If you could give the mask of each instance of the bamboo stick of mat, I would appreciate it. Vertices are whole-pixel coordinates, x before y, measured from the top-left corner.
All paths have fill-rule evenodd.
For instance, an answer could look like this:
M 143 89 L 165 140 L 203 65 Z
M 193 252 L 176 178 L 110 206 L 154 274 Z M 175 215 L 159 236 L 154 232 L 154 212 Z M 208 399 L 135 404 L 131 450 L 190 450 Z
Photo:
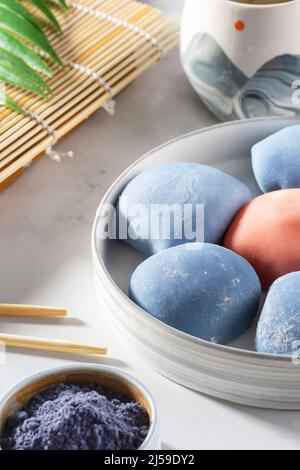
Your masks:
M 74 107 L 73 113 L 69 112 L 65 114 L 62 118 L 57 121 L 57 126 L 55 128 L 59 137 L 61 137 L 69 132 L 103 105 L 107 100 L 107 94 L 102 94 L 98 90 Z M 39 134 L 40 141 L 35 140 L 35 145 L 29 142 L 23 144 L 20 148 L 20 153 L 23 154 L 0 173 L 0 183 L 11 176 L 29 163 L 36 157 L 42 153 L 52 142 L 52 138 L 47 137 L 47 132 L 41 131 Z M 138 69 L 133 70 L 115 86 L 115 92 L 117 93 L 127 86 L 130 83 L 144 72 L 149 66 L 157 61 L 159 57 L 159 53 L 155 53 L 150 60 L 145 63 Z M 174 40 L 170 41 L 170 47 L 175 46 L 178 41 L 176 37 Z
M 107 346 L 101 346 L 82 344 L 82 343 L 53 340 L 41 338 L 26 337 L 24 336 L 5 334 L 0 334 L 0 343 L 4 344 L 5 346 L 36 350 L 66 353 L 86 355 L 98 355 L 103 356 L 107 354 Z
M 59 308 L 39 306 L 28 305 L 18 304 L 0 304 L 0 316 L 28 317 L 38 317 L 53 318 L 57 318 L 66 317 L 68 314 L 68 310 L 65 308 Z
M 129 29 L 94 16 L 70 9 L 68 13 L 57 10 L 65 35 L 60 37 L 47 25 L 46 30 L 50 38 L 63 58 L 91 69 L 102 77 L 112 89 L 112 95 L 117 94 L 162 57 L 156 46 L 140 35 Z M 48 81 L 54 92 L 47 102 L 30 93 L 8 86 L 7 91 L 22 105 L 41 116 L 56 131 L 58 138 L 62 137 L 75 128 L 91 114 L 104 105 L 111 97 L 104 87 L 87 75 L 67 67 L 63 70 L 53 65 L 54 76 Z M 53 143 L 53 139 L 43 129 L 38 123 L 29 118 L 0 107 L 0 184 L 18 174 Z M 77 3 L 100 10 L 133 24 L 145 31 L 157 40 L 163 50 L 167 52 L 179 42 L 179 28 L 175 23 L 153 7 L 131 0 L 76 0 Z
M 66 110 L 71 106 L 67 103 L 75 99 L 78 103 L 79 98 L 75 98 L 78 93 L 81 92 L 81 99 L 84 98 L 84 94 L 89 94 L 90 91 L 93 91 L 100 86 L 89 79 L 88 87 L 87 88 L 86 77 L 83 76 L 78 78 L 77 84 L 70 86 L 68 94 L 66 95 L 62 86 L 60 94 L 57 89 L 57 94 L 55 99 L 52 103 L 51 110 L 47 111 L 47 105 L 40 107 L 40 111 L 39 114 L 44 118 L 48 119 L 53 120 L 51 114 L 55 116 L 55 112 L 59 111 L 60 107 L 64 105 Z M 19 146 L 18 141 L 22 136 L 22 134 L 27 134 L 27 138 L 32 138 L 34 135 L 39 133 L 41 129 L 36 129 L 35 124 L 29 121 L 25 126 L 21 124 L 13 126 L 6 133 L 6 138 L 0 146 L 2 155 L 0 161 L 5 159 L 5 157 Z M 134 58 L 129 56 L 123 61 L 121 65 L 115 67 L 113 71 L 104 76 L 106 80 L 111 80 L 115 81 L 114 78 L 123 68 L 122 74 L 124 75 L 125 67 L 129 65 L 133 67 L 140 64 L 144 59 L 143 52 L 149 50 L 151 46 L 147 45 L 141 48 L 141 55 L 136 53 Z M 34 111 L 34 106 L 31 107 Z M 87 93 L 85 90 L 88 88 Z M 9 146 L 9 148 L 4 148 Z
M 95 29 L 97 37 L 97 41 L 98 47 L 89 45 L 88 53 L 83 54 L 83 43 L 77 44 L 71 41 L 72 47 L 67 54 L 68 58 L 82 63 L 84 55 L 88 59 L 96 52 L 98 56 L 97 64 L 104 64 L 100 54 L 102 48 L 106 49 L 107 57 L 110 62 L 112 54 L 108 54 L 108 47 L 112 42 L 119 41 L 125 42 L 125 47 L 129 40 L 134 39 L 136 44 L 136 52 L 139 48 L 139 42 L 145 43 L 145 39 L 142 38 L 138 39 L 135 33 L 118 28 L 114 25 L 110 25 L 106 25 L 106 30 L 99 31 L 99 25 L 95 25 Z M 160 19 L 155 17 L 154 12 L 149 12 L 134 23 L 138 26 L 146 28 L 149 33 L 154 26 L 159 26 Z M 40 104 L 41 100 L 37 96 L 29 95 L 33 98 L 28 99 L 28 95 L 21 94 L 16 90 L 8 88 L 12 97 L 17 100 L 19 95 L 25 97 L 18 102 L 23 105 L 27 104 L 32 110 L 32 100 Z M 56 73 L 53 78 L 49 80 L 48 84 L 51 86 L 53 91 L 55 91 L 60 77 L 66 80 L 67 76 L 77 73 L 71 70 L 66 75 L 66 71 L 54 66 Z M 58 52 L 64 57 L 66 57 L 66 53 L 65 48 L 70 46 L 68 42 L 64 46 L 64 41 L 63 38 L 57 47 Z M 173 24 L 169 22 L 167 18 L 161 18 L 166 22 L 166 26 L 174 31 L 179 32 L 175 28 Z M 168 31 L 161 25 L 160 32 L 168 35 Z M 132 21 L 133 16 L 124 16 L 123 19 Z M 4 122 L 4 116 L 3 114 L 2 123 Z M 20 119 L 20 116 L 16 117 L 16 119 Z M 91 37 L 92 31 L 89 31 Z M 116 52 L 119 52 L 117 47 Z M 64 89 L 66 89 L 66 82 Z
M 65 112 L 69 111 L 73 106 L 81 101 L 92 92 L 99 90 L 99 85 L 92 81 L 87 88 L 87 87 L 83 79 L 80 88 L 77 84 L 76 96 L 78 92 L 81 88 L 81 96 L 73 97 L 71 91 L 69 95 L 64 98 L 61 95 L 60 105 L 64 104 L 65 108 Z M 136 56 L 135 61 L 128 65 L 128 59 L 123 62 L 123 66 L 128 66 L 123 68 L 122 72 L 112 78 L 111 84 L 114 86 L 122 77 L 134 70 L 136 65 L 141 66 L 144 60 L 143 56 Z M 40 134 L 42 130 L 37 128 L 32 123 L 28 126 L 33 127 L 35 131 L 27 132 L 27 137 L 30 137 L 30 141 L 28 142 L 29 148 L 36 140 L 40 139 Z M 61 114 L 58 106 L 53 104 L 51 108 L 51 114 L 48 120 L 50 124 L 58 118 Z M 7 151 L 2 151 L 3 161 L 0 165 L 0 168 L 8 162 L 8 158 L 4 158 L 7 154 Z M 14 140 L 17 135 L 16 129 L 11 129 L 10 133 L 14 131 L 13 138 Z M 18 154 L 11 153 L 10 159 L 13 160 Z M 43 118 L 47 117 L 47 113 L 41 112 L 40 114 Z M 102 92 L 102 98 L 105 102 L 105 93 Z M 14 150 L 14 146 L 11 144 L 9 151 Z M 119 72 L 118 67 L 116 67 L 114 72 Z M 82 80 L 78 80 L 79 85 Z M 35 133 L 37 137 L 33 137 Z
M 104 78 L 108 82 L 119 72 L 123 69 L 123 74 L 125 69 L 126 65 L 135 61 L 134 66 L 139 66 L 139 58 L 145 58 L 145 55 L 153 52 L 153 48 L 150 43 L 144 43 L 142 39 L 139 41 L 133 39 L 124 46 L 118 47 L 117 56 L 110 54 L 109 58 L 102 61 L 101 69 L 97 63 L 99 59 L 100 49 L 97 53 L 90 56 L 89 60 L 84 62 L 83 65 L 92 68 Z M 74 82 L 74 76 L 79 73 L 73 70 L 69 70 L 62 75 L 61 72 L 56 75 L 56 81 L 53 85 L 49 82 L 55 92 L 55 95 L 52 100 L 51 108 L 47 113 L 48 104 L 46 102 L 41 105 L 38 98 L 30 100 L 30 109 L 36 112 L 39 107 L 39 113 L 43 118 L 47 118 L 51 114 L 59 109 L 83 90 L 87 88 L 86 81 L 91 87 L 93 80 L 83 74 L 79 75 Z M 21 137 L 20 133 L 24 133 L 35 126 L 34 122 L 30 121 L 24 126 L 24 122 L 19 120 L 19 124 L 12 125 L 3 130 L 0 146 L 2 155 L 1 160 L 7 154 L 4 149 L 10 145 L 9 149 L 12 150 L 11 142 Z M 166 25 L 165 30 L 171 38 L 172 29 L 168 30 Z M 159 39 L 160 35 L 157 31 L 156 35 Z M 136 49 L 137 44 L 139 48 L 137 52 Z M 94 82 L 94 86 L 100 86 Z M 67 93 L 66 92 L 67 85 L 69 85 Z
M 88 61 L 83 59 L 82 45 L 73 45 L 73 52 L 69 51 L 67 57 L 75 62 L 78 61 L 84 65 L 93 66 L 97 65 L 102 67 L 101 74 L 103 74 L 103 67 L 105 63 L 113 70 L 113 60 L 118 60 L 119 53 L 119 64 L 121 60 L 120 54 L 122 53 L 128 56 L 132 51 L 129 50 L 129 43 L 132 49 L 136 52 L 140 51 L 141 44 L 145 44 L 145 39 L 136 37 L 135 33 L 126 31 L 118 32 L 115 26 L 110 26 L 110 28 L 104 35 L 97 27 L 96 31 L 98 44 L 97 48 L 91 46 L 87 57 Z M 138 27 L 146 28 L 149 33 L 153 33 L 163 44 L 163 40 L 160 35 L 168 37 L 172 32 L 178 34 L 177 30 L 172 23 L 170 24 L 168 19 L 163 17 L 159 19 L 153 18 L 154 13 L 150 12 L 148 15 L 143 17 L 135 23 Z M 73 86 L 77 87 L 74 81 L 74 76 L 79 73 L 73 70 L 66 71 L 56 67 L 56 74 L 48 83 L 55 93 L 59 85 L 63 84 L 62 90 L 66 91 L 69 79 L 73 76 Z M 31 110 L 37 110 L 33 105 L 35 102 L 41 109 L 45 108 L 45 101 L 41 104 L 41 100 L 33 95 L 31 99 L 25 96 L 20 100 L 20 104 L 29 106 Z M 63 40 L 58 47 L 59 53 L 65 56 Z M 10 92 L 12 97 L 18 100 L 18 90 Z M 14 116 L 17 122 L 23 119 L 19 116 Z M 96 62 L 90 63 L 91 58 L 96 56 Z M 109 49 L 113 44 L 114 57 Z M 57 101 L 58 97 L 56 92 L 53 98 Z M 131 21 L 132 17 L 123 18 Z M 2 127 L 5 120 L 2 117 Z M 153 50 L 153 46 L 151 46 L 149 51 Z M 146 23 L 151 22 L 151 26 Z M 91 30 L 89 32 L 91 37 Z M 103 42 L 104 36 L 106 38 Z M 105 51 L 104 55 L 101 53 Z
M 77 104 L 79 100 L 78 97 L 75 101 L 73 98 L 73 104 L 72 101 L 72 95 L 70 92 L 69 97 L 68 97 L 71 103 L 71 105 L 66 103 L 69 100 L 61 100 L 62 102 L 65 101 L 65 111 L 67 111 L 71 108 L 72 105 Z M 94 92 L 97 87 L 97 84 L 90 84 L 89 86 L 89 90 L 86 92 L 83 91 L 82 94 L 81 99 L 84 98 L 84 95 L 88 96 L 89 92 Z M 51 122 L 55 120 L 59 117 L 59 113 L 54 113 L 52 118 L 52 115 L 50 119 Z M 42 129 L 35 129 L 34 133 L 40 134 L 41 130 Z M 130 72 L 130 67 L 128 67 L 127 70 L 125 69 L 127 73 Z M 55 111 L 55 107 L 53 107 L 51 111 Z M 101 99 L 105 100 L 105 96 L 103 96 L 104 94 L 102 96 L 103 98 Z M 16 157 L 13 155 L 11 155 L 12 158 Z M 125 61 L 123 65 L 127 65 Z M 13 150 L 13 147 L 10 147 L 11 150 Z M 3 156 L 4 157 L 6 152 L 5 151 Z M 31 146 L 32 144 L 33 143 L 31 139 Z M 24 144 L 25 142 L 25 138 L 23 142 Z M 32 135 L 29 136 L 32 138 Z M 83 84 L 83 88 L 84 90 L 84 86 Z M 122 77 L 117 77 L 120 78 Z

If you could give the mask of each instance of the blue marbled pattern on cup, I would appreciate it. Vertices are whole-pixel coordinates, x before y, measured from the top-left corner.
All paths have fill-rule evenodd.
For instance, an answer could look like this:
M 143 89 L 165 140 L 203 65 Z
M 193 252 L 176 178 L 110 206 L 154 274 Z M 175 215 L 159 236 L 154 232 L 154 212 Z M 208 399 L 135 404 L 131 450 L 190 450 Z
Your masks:
M 230 120 L 271 116 L 278 116 L 285 117 L 300 116 L 300 103 L 293 102 L 293 84 L 300 79 L 300 57 L 287 54 L 272 59 L 259 69 L 253 77 L 249 78 L 231 62 L 221 47 L 212 36 L 206 33 L 200 33 L 195 35 L 183 55 L 182 59 L 184 68 L 194 88 L 211 111 L 222 120 Z

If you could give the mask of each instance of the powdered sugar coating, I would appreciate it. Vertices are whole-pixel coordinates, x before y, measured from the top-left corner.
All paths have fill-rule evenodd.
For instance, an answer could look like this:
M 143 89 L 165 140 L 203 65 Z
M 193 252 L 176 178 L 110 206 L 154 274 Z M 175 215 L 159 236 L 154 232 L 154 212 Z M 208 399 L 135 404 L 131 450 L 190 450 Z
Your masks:
M 252 162 L 254 174 L 260 187 L 263 192 L 269 192 L 283 189 L 296 188 L 300 188 L 300 125 L 294 125 L 286 128 L 272 135 L 255 145 L 252 149 Z
M 149 258 L 140 265 L 133 274 L 130 283 L 130 298 L 146 311 L 158 319 L 179 330 L 212 342 L 224 344 L 231 342 L 247 330 L 256 316 L 261 293 L 260 283 L 255 272 L 246 260 L 231 251 L 217 245 L 207 244 L 200 245 L 198 250 L 188 250 L 190 244 L 171 248 Z
M 258 324 L 256 336 L 256 348 L 258 352 L 277 354 L 291 354 L 299 349 L 300 343 L 300 272 L 295 272 L 282 277 L 273 283 L 268 295 Z
M 145 207 L 146 212 L 139 226 L 145 236 L 136 239 L 132 236 L 127 238 L 126 242 L 147 256 L 158 253 L 165 249 L 182 244 L 195 241 L 184 236 L 185 229 L 179 231 L 184 234 L 178 238 L 175 227 L 171 227 L 170 237 L 163 238 L 164 213 L 161 213 L 158 225 L 159 236 L 154 238 L 151 234 L 153 227 L 150 214 L 152 205 L 166 205 L 171 208 L 174 204 L 182 208 L 186 205 L 190 205 L 192 209 L 192 214 L 185 217 L 179 216 L 180 228 L 190 224 L 195 228 L 197 214 L 196 205 L 204 205 L 204 239 L 196 240 L 211 243 L 220 243 L 223 236 L 229 224 L 238 211 L 251 199 L 250 191 L 245 185 L 233 177 L 215 168 L 195 163 L 183 163 L 177 162 L 158 165 L 138 175 L 126 186 L 119 199 L 118 206 L 119 221 L 124 225 L 130 225 L 135 217 L 128 215 L 128 208 L 138 205 Z M 136 230 L 131 225 L 134 235 L 136 235 Z

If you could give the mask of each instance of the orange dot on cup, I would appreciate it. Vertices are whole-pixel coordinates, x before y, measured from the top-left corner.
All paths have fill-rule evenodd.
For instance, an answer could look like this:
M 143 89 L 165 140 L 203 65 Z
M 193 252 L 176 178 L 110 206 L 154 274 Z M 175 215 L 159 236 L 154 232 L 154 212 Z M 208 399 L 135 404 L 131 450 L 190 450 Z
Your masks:
M 238 31 L 244 31 L 245 27 L 245 25 L 244 21 L 240 20 L 236 21 L 235 25 L 235 29 Z

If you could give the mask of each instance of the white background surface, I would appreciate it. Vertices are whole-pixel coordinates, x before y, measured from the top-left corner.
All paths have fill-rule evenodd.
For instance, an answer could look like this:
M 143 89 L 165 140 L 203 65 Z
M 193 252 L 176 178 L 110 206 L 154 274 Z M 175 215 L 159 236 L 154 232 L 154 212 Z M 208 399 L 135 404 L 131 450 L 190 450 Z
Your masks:
M 97 206 L 106 189 L 123 169 L 148 150 L 172 138 L 198 128 L 213 124 L 217 121 L 203 106 L 190 87 L 180 67 L 178 54 L 175 50 L 117 97 L 116 116 L 110 117 L 102 109 L 59 145 L 60 150 L 74 150 L 77 157 L 73 160 L 66 159 L 59 165 L 45 158 L 30 168 L 20 180 L 0 195 L 0 241 L 1 245 L 0 272 L 0 302 L 29 303 L 68 306 L 72 318 L 64 321 L 0 320 L 0 328 L 2 332 L 108 344 L 110 351 L 110 357 L 99 362 L 117 366 L 132 373 L 145 383 L 155 396 L 160 411 L 163 445 L 165 449 L 265 449 L 300 448 L 300 413 L 276 412 L 250 409 L 220 402 L 181 387 L 144 368 L 143 363 L 129 350 L 124 350 L 109 329 L 97 307 L 94 289 L 90 247 L 90 233 Z M 9 386 L 29 373 L 70 361 L 71 357 L 9 350 L 6 355 L 6 363 L 0 366 L 0 393 L 5 392 Z M 176 18 L 180 18 L 183 0 L 157 0 L 151 2 Z M 87 359 L 79 357 L 80 362 Z

